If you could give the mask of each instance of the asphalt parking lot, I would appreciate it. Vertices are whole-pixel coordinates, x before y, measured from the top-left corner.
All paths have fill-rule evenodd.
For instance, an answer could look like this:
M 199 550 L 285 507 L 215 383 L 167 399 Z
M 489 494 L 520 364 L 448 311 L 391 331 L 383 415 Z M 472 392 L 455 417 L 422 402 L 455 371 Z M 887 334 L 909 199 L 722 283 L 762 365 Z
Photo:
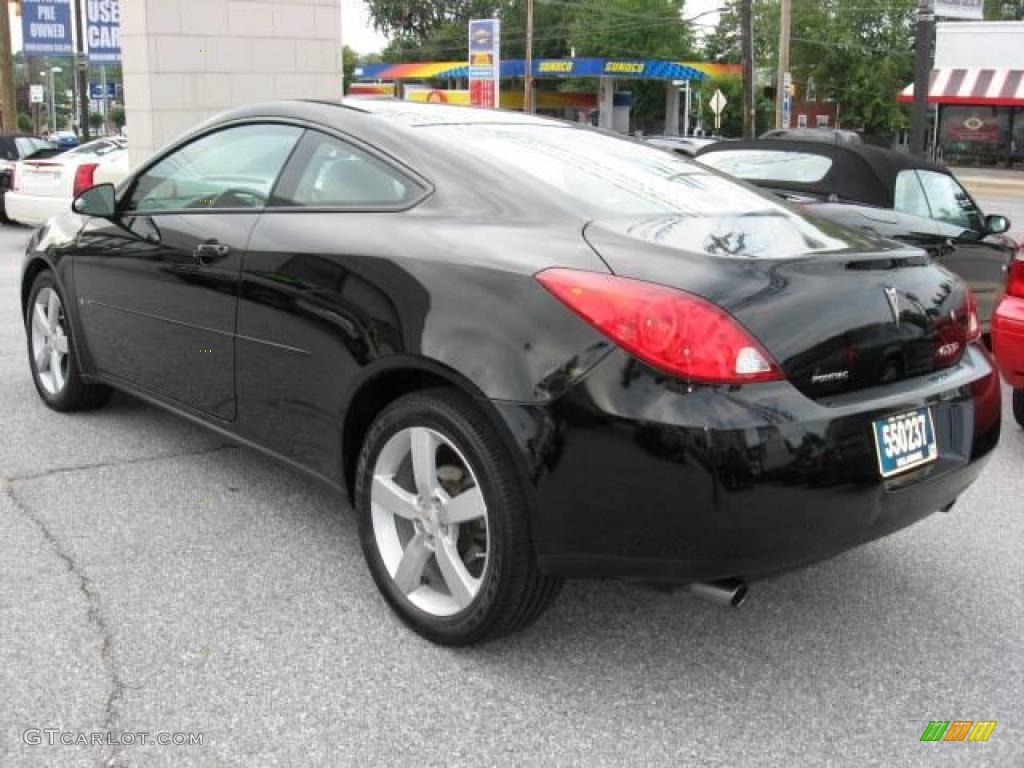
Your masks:
M 748 603 L 732 612 L 685 595 L 652 593 L 613 583 L 571 583 L 534 629 L 496 644 L 456 651 L 434 647 L 404 629 L 378 596 L 361 559 L 353 517 L 343 500 L 260 456 L 124 396 L 100 411 L 67 417 L 43 407 L 30 381 L 17 300 L 18 266 L 28 230 L 3 227 L 0 231 L 0 663 L 0 766 L 387 766 L 465 765 L 708 766 L 1022 766 L 1024 753 L 1024 433 L 1005 411 L 1002 443 L 983 476 L 951 512 L 812 568 L 753 586 Z M 84 733 L 202 733 L 202 746 L 26 744 L 28 728 Z M 930 720 L 997 720 L 988 743 L 920 743 Z

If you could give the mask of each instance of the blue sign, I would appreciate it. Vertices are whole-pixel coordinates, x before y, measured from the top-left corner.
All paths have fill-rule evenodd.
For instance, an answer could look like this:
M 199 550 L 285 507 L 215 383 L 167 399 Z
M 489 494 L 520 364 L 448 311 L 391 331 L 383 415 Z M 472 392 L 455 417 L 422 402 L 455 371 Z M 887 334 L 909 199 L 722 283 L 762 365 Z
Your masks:
M 119 0 L 86 0 L 86 39 L 88 43 L 89 61 L 97 63 L 121 62 L 120 21 L 120 7 Z
M 22 8 L 23 46 L 25 55 L 58 56 L 73 55 L 72 22 L 70 0 L 23 0 Z
M 104 99 L 103 88 L 103 83 L 95 82 L 89 82 L 89 99 L 96 101 L 100 101 Z M 106 95 L 107 99 L 111 100 L 116 98 L 117 90 L 117 83 L 112 81 L 106 83 Z

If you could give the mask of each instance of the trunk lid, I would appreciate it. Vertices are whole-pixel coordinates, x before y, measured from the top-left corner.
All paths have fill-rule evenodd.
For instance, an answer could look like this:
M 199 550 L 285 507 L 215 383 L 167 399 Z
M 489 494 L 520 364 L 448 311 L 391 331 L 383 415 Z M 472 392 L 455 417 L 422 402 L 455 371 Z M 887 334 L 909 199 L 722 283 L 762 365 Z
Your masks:
M 39 197 L 66 197 L 70 195 L 73 182 L 74 168 L 66 163 L 53 160 L 29 160 L 19 163 L 15 175 L 15 191 L 24 194 Z
M 922 251 L 782 209 L 778 212 L 723 216 L 661 216 L 593 221 L 584 230 L 585 238 L 615 274 L 674 287 L 702 296 L 727 310 L 772 354 L 792 383 L 804 393 L 815 398 L 863 389 L 926 374 L 956 364 L 967 346 L 967 290 L 956 276 L 934 263 Z

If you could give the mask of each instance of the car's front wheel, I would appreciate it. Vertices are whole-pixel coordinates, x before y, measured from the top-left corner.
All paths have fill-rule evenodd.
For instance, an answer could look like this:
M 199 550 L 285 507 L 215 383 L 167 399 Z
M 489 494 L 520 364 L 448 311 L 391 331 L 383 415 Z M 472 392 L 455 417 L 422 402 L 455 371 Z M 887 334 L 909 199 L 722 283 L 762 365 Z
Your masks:
M 84 410 L 102 405 L 110 397 L 110 389 L 102 385 L 87 383 L 82 379 L 69 322 L 65 309 L 66 305 L 60 289 L 50 272 L 44 271 L 38 275 L 31 289 L 26 310 L 26 324 L 29 361 L 35 385 L 40 396 L 49 407 L 59 411 Z
M 1013 391 L 1012 399 L 1014 416 L 1017 422 L 1020 426 L 1024 427 L 1024 388 L 1018 388 Z
M 522 483 L 495 428 L 471 399 L 451 390 L 437 389 L 405 396 L 384 410 L 371 427 L 362 448 L 357 471 L 355 497 L 363 549 L 376 585 L 404 622 L 427 639 L 444 645 L 464 645 L 488 640 L 526 627 L 542 613 L 558 592 L 560 582 L 538 572 L 529 533 L 527 500 Z

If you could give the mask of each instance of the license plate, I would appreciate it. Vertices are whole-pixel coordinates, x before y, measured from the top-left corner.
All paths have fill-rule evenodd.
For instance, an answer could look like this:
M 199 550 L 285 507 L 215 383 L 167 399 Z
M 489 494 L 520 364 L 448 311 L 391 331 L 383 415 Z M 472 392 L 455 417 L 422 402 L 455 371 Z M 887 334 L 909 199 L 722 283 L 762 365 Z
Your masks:
M 933 461 L 938 457 L 938 448 L 932 415 L 930 408 L 922 408 L 914 411 L 891 416 L 872 422 L 881 477 L 889 477 L 923 465 Z

